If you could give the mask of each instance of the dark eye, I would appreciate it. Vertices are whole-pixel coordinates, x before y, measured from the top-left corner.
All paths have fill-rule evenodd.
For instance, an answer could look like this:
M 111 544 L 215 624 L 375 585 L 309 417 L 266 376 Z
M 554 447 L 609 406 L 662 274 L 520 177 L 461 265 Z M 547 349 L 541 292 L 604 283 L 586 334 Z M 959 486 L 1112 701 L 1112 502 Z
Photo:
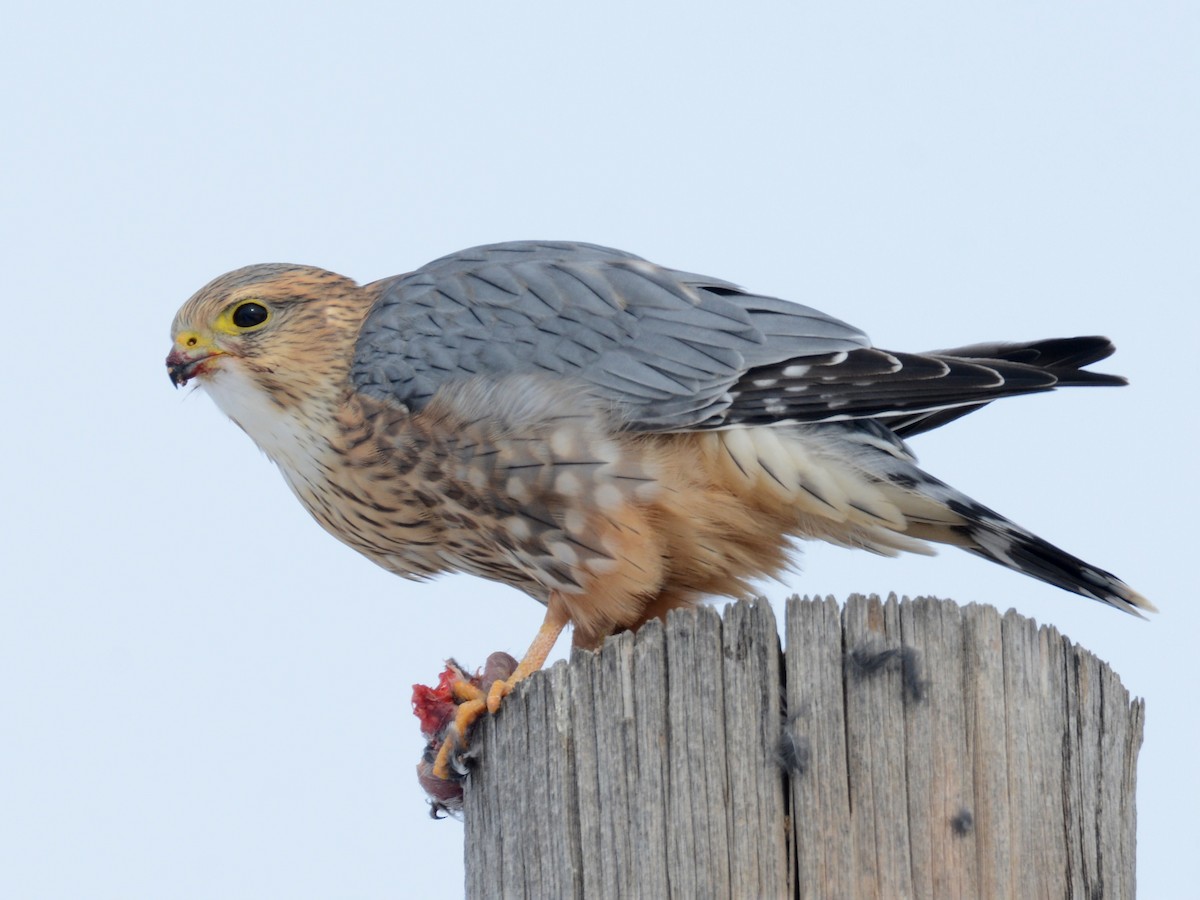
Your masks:
M 240 328 L 250 328 L 261 324 L 267 320 L 269 313 L 265 307 L 257 303 L 247 302 L 237 306 L 232 315 L 233 324 Z

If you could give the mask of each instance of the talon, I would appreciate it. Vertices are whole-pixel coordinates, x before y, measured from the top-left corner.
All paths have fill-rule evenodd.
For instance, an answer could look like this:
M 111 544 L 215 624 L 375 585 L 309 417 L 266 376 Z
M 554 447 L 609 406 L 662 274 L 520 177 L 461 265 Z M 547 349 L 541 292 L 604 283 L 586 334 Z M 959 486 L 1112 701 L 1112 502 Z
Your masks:
M 443 780 L 448 780 L 450 776 L 449 758 L 452 742 L 451 740 L 447 739 L 442 744 L 439 749 L 433 765 L 433 777 Z
M 514 685 L 514 680 L 498 680 L 494 681 L 488 692 L 486 703 L 488 712 L 494 715 L 500 708 L 502 700 L 512 692 Z
M 470 681 L 464 680 L 457 680 L 451 686 L 451 692 L 455 699 L 462 703 L 472 701 L 481 700 L 485 697 L 483 691 L 476 685 Z M 459 711 L 456 717 L 461 714 L 461 705 Z
M 452 777 L 450 762 L 452 752 L 466 748 L 468 744 L 467 735 L 470 728 L 483 713 L 486 707 L 482 692 L 468 682 L 456 682 L 454 688 L 456 697 L 459 693 L 459 686 L 463 685 L 471 691 L 473 698 L 465 701 L 457 708 L 453 721 L 447 730 L 434 762 L 433 773 L 436 777 L 444 779 Z
M 476 699 L 469 700 L 461 704 L 456 713 L 450 732 L 462 747 L 466 747 L 468 730 L 483 713 L 486 706 L 482 693 L 478 693 Z

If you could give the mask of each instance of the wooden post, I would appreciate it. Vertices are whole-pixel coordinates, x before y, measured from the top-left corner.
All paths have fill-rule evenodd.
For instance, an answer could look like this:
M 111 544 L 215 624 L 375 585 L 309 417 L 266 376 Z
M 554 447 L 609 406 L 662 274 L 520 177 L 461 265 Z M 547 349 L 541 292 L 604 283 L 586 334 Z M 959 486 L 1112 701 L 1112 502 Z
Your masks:
M 721 619 L 712 607 L 683 612 L 607 641 L 599 653 L 581 653 L 526 682 L 477 733 L 478 767 L 468 781 L 465 798 L 467 893 L 469 897 L 683 898 L 1132 897 L 1135 892 L 1135 772 L 1144 714 L 1107 665 L 1057 633 L 1013 613 L 928 599 L 901 602 L 853 596 L 842 611 L 832 599 L 788 601 L 785 656 L 781 654 L 774 616 L 766 602 L 732 604 Z

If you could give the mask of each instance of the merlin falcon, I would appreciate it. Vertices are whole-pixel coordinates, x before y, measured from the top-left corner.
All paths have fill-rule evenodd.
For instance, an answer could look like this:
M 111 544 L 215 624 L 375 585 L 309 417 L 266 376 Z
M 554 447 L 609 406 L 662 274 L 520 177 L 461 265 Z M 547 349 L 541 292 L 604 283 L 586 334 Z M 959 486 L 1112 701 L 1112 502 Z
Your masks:
M 386 569 L 411 580 L 462 571 L 519 588 L 547 606 L 545 621 L 516 671 L 462 708 L 495 710 L 514 683 L 541 667 L 558 634 L 570 622 L 576 646 L 595 647 L 607 636 L 711 595 L 746 596 L 754 579 L 782 573 L 794 539 L 817 539 L 883 554 L 930 553 L 929 542 L 949 544 L 1067 590 L 1135 614 L 1154 606 L 1115 576 L 1066 553 L 921 470 L 905 440 L 1008 396 L 1074 386 L 1125 384 L 1121 377 L 1084 370 L 1114 351 L 1103 336 L 985 344 L 914 354 L 876 349 L 861 330 L 812 308 L 744 290 L 722 280 L 665 268 L 628 253 L 584 243 L 530 241 L 495 244 L 453 253 L 412 272 L 363 285 L 320 268 L 286 264 L 252 265 L 218 277 L 186 302 L 175 318 L 167 367 L 177 387 L 195 379 L 278 466 L 298 499 L 327 531 Z

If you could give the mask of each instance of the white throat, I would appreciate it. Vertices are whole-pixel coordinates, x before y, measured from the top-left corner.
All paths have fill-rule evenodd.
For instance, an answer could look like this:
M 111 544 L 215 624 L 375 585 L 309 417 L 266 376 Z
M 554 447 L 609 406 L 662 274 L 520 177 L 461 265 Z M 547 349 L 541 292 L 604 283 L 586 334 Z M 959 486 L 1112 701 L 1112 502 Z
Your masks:
M 245 431 L 265 454 L 278 465 L 292 489 L 298 493 L 310 485 L 315 485 L 324 480 L 325 467 L 321 463 L 329 452 L 328 441 L 318 426 L 330 420 L 325 410 L 309 410 L 303 405 L 283 410 L 269 398 L 262 388 L 243 372 L 233 366 L 220 366 L 204 380 L 203 387 L 220 409 Z

